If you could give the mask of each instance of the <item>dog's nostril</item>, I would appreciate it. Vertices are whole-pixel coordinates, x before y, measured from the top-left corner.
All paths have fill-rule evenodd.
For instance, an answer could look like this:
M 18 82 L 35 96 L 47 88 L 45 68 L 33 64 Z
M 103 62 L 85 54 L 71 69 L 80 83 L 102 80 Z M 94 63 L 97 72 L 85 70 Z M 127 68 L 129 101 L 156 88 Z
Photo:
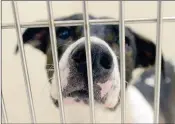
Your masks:
M 91 47 L 91 51 L 92 65 L 93 79 L 101 78 L 103 76 L 109 76 L 112 72 L 114 68 L 114 64 L 112 56 L 110 50 L 109 52 L 105 46 L 96 44 L 92 44 Z M 86 57 L 85 44 L 80 44 L 74 49 L 70 55 L 70 60 L 71 64 L 77 72 L 78 73 L 86 79 L 87 77 L 87 66 Z
M 79 64 L 82 63 L 86 62 L 86 54 L 84 50 L 77 50 L 79 51 L 75 51 L 77 52 L 73 54 L 72 58 L 74 61 L 75 62 Z
M 100 66 L 104 68 L 105 69 L 111 69 L 112 65 L 112 58 L 109 54 L 105 53 L 103 53 L 100 58 Z

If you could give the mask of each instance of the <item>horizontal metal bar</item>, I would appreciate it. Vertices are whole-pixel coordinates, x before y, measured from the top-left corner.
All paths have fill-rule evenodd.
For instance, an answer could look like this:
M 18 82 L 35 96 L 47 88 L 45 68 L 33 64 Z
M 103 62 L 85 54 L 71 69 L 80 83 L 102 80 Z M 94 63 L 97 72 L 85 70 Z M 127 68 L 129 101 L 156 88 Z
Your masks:
M 18 40 L 19 52 L 20 50 L 21 60 L 22 66 L 24 77 L 26 90 L 28 102 L 30 113 L 30 115 L 32 123 L 36 123 L 36 118 L 35 111 L 34 107 L 32 94 L 30 82 L 30 78 L 29 77 L 27 64 L 26 59 L 26 55 L 25 57 L 23 42 L 21 32 L 20 22 L 18 10 L 16 1 L 12 1 L 12 6 L 14 18 L 16 30 L 17 35 L 18 39 L 17 42 Z
M 124 2 L 122 1 L 120 1 L 119 12 L 120 17 L 119 24 L 119 31 L 120 45 L 121 43 L 120 48 L 120 62 L 121 78 L 121 123 L 125 123 L 125 115 L 126 117 L 125 113 L 126 115 L 125 106 L 125 28 L 124 13 Z
M 59 88 L 58 93 L 58 101 L 59 105 L 60 119 L 61 120 L 60 123 L 65 123 L 65 116 L 63 102 L 62 90 L 61 83 L 61 79 L 58 60 L 57 46 L 56 35 L 54 23 L 53 14 L 52 5 L 51 1 L 47 1 L 48 18 L 49 22 L 49 27 L 51 42 L 52 53 L 53 57 L 54 67 L 55 73 L 57 84 L 58 90 Z
M 159 114 L 160 98 L 160 91 L 161 85 L 160 87 L 161 77 L 161 58 L 162 58 L 161 54 L 162 34 L 162 1 L 158 1 L 157 4 L 157 27 L 156 42 L 156 61 L 155 82 L 154 98 L 154 123 L 159 123 Z
M 88 83 L 89 93 L 90 109 L 90 117 L 91 123 L 95 123 L 95 110 L 94 95 L 93 84 L 92 69 L 92 64 L 91 49 L 90 33 L 90 31 L 89 18 L 87 4 L 88 4 L 87 1 L 83 1 L 83 11 L 84 27 L 84 34 L 86 39 L 85 43 L 87 64 L 87 69 Z
M 119 20 L 113 19 L 92 19 L 94 20 L 89 20 L 90 24 L 93 25 L 98 25 L 102 24 L 111 25 L 119 24 Z M 136 19 L 125 19 L 125 24 L 140 23 L 156 23 L 157 21 L 157 19 L 155 18 L 140 18 Z M 83 20 L 70 20 L 66 21 L 55 21 L 55 26 L 76 26 L 83 25 Z M 24 28 L 41 27 L 48 27 L 49 25 L 47 21 L 39 21 L 41 22 L 37 21 L 39 22 L 30 22 L 21 24 L 21 27 Z M 8 23 L 6 24 L 2 24 L 2 29 L 8 29 L 15 28 L 15 25 L 12 23 Z M 163 22 L 175 22 L 175 17 L 164 17 L 163 20 Z
M 4 123 L 8 123 L 8 118 L 6 109 L 4 100 L 3 95 L 3 93 L 1 97 L 1 102 L 2 112 L 2 116 L 0 117 L 3 117 L 4 121 Z

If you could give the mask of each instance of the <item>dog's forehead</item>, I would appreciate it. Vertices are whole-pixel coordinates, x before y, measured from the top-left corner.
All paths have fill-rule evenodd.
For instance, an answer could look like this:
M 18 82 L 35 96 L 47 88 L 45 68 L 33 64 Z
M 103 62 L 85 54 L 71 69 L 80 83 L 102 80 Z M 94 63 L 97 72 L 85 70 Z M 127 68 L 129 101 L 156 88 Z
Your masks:
M 104 24 L 96 25 L 92 24 L 94 25 L 90 25 L 90 31 L 91 35 L 99 37 L 103 39 L 104 40 L 114 40 L 115 38 L 119 38 L 119 25 L 106 25 Z M 77 20 L 83 20 L 83 14 L 79 13 L 78 14 L 74 14 L 72 15 L 59 18 L 56 19 L 56 21 L 60 21 Z M 76 35 L 77 38 L 80 38 L 77 36 L 84 36 L 84 33 L 83 26 L 70 26 L 73 31 L 75 32 L 74 35 Z M 126 37 L 129 37 L 127 38 L 133 41 L 134 39 L 134 37 L 131 29 L 127 28 L 125 28 L 125 33 Z M 112 19 L 112 17 L 105 17 L 107 16 L 101 17 L 97 17 L 90 15 L 89 14 L 89 19 Z M 75 39 L 76 41 L 76 38 Z
M 98 37 L 107 42 L 114 42 L 118 41 L 119 36 L 117 35 L 119 35 L 118 30 L 118 25 L 106 25 L 102 24 L 104 25 L 90 25 L 90 35 L 93 36 L 94 36 Z M 68 26 L 68 27 L 71 31 L 72 32 L 71 35 L 72 39 L 75 41 L 84 36 L 84 30 L 83 25 L 81 26 Z M 72 16 L 64 18 L 58 19 L 61 20 L 81 20 L 83 19 L 81 15 L 76 15 Z M 90 15 L 91 19 L 96 19 L 95 17 L 91 16 Z M 57 29 L 58 31 L 60 27 L 57 27 Z

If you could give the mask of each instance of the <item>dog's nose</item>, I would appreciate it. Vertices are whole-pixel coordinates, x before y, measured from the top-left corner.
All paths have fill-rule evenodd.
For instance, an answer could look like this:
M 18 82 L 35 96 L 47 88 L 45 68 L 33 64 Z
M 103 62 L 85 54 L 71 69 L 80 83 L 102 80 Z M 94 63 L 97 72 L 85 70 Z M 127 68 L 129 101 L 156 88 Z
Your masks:
M 92 43 L 91 46 L 91 50 L 92 64 L 93 78 L 94 80 L 98 79 L 97 80 L 103 77 L 110 75 L 112 71 L 114 66 L 113 59 L 111 55 L 111 54 L 106 46 L 100 44 L 96 44 Z M 87 66 L 86 57 L 85 44 L 83 43 L 81 44 L 80 44 L 72 51 L 71 58 L 72 59 L 74 64 L 73 64 L 75 68 L 76 68 L 78 72 L 86 78 L 87 78 Z

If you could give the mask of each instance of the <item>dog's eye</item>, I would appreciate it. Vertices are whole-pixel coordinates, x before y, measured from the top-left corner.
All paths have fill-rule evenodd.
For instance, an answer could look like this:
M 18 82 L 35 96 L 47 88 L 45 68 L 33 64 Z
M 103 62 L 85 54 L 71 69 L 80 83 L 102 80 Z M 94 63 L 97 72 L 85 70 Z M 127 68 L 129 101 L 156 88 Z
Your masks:
M 65 40 L 69 38 L 70 36 L 70 32 L 69 28 L 63 27 L 62 27 L 58 29 L 57 33 L 59 38 L 63 40 Z

